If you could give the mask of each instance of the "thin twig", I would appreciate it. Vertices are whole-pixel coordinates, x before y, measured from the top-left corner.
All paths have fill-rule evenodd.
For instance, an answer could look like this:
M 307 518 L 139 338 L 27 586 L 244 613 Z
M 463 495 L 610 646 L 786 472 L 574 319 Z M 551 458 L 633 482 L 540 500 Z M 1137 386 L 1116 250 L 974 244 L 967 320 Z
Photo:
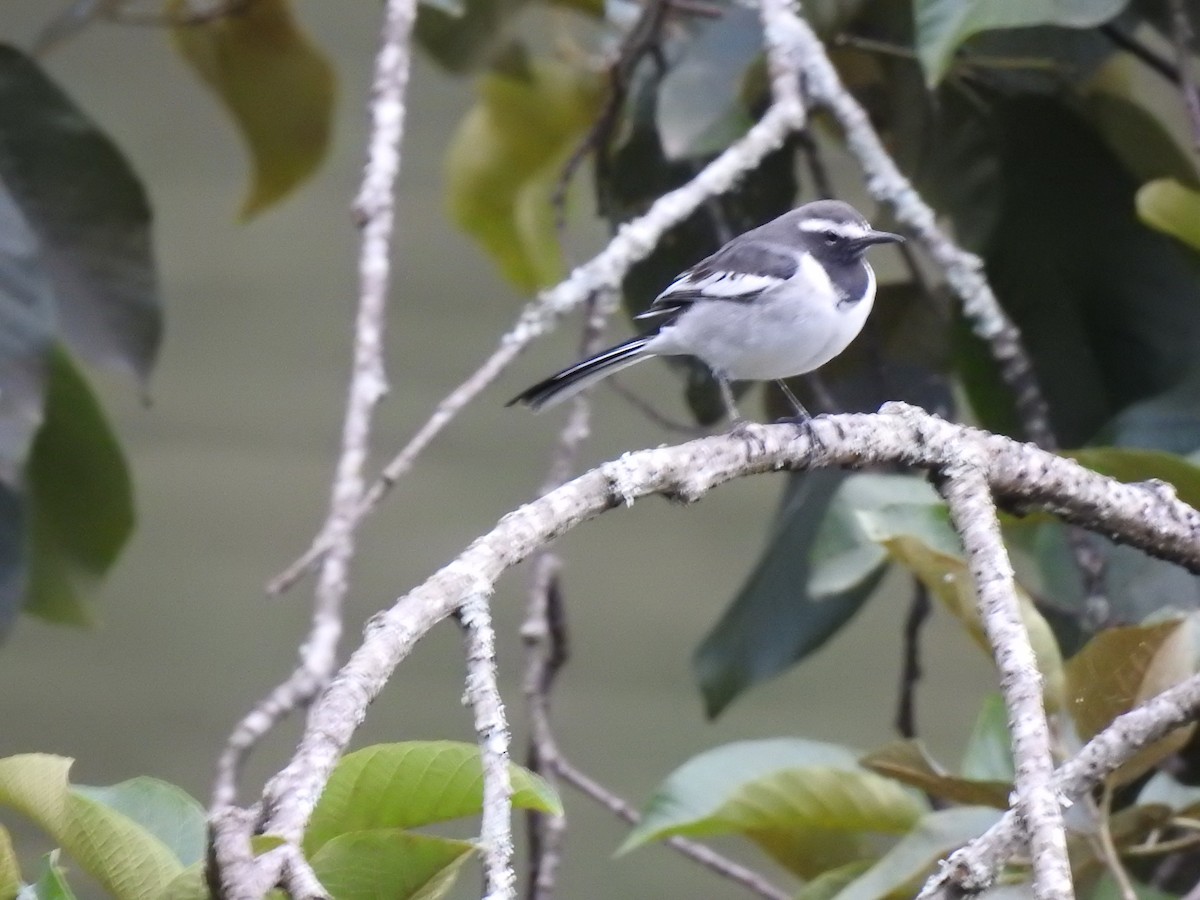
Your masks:
M 1092 807 L 1096 817 L 1096 838 L 1100 846 L 1101 858 L 1113 879 L 1122 900 L 1138 900 L 1138 893 L 1125 867 L 1120 858 L 1120 854 L 1114 842 L 1111 829 L 1112 789 L 1110 784 L 1105 783 L 1100 792 L 1101 801 L 1097 804 L 1090 795 L 1085 801 Z
M 916 687 L 922 676 L 920 657 L 920 630 L 932 610 L 928 590 L 921 581 L 916 580 L 903 632 L 904 650 L 900 692 L 895 724 L 900 735 L 906 739 L 915 737 L 917 733 L 915 705 Z
M 1184 0 L 1168 0 L 1172 42 L 1176 51 L 1178 77 L 1177 82 L 1189 120 L 1194 146 L 1200 151 L 1200 88 L 1198 88 L 1194 62 L 1195 36 Z
M 416 14 L 416 0 L 388 0 L 379 51 L 376 58 L 370 105 L 371 122 L 366 164 L 352 213 L 361 231 L 359 262 L 359 305 L 355 323 L 353 361 L 339 456 L 332 486 L 329 513 L 322 533 L 327 535 L 328 553 L 324 555 L 315 594 L 311 628 L 295 671 L 236 726 L 219 760 L 212 802 L 214 810 L 236 802 L 238 773 L 247 754 L 269 730 L 291 711 L 306 704 L 325 685 L 336 664 L 337 647 L 342 631 L 342 604 L 348 588 L 348 570 L 354 551 L 354 532 L 364 488 L 363 471 L 368 458 L 373 410 L 387 390 L 383 361 L 383 340 L 390 278 L 396 180 L 400 169 L 406 92 L 410 66 L 409 41 Z
M 511 783 L 509 768 L 510 734 L 498 685 L 495 652 L 495 636 L 486 594 L 473 594 L 464 601 L 458 612 L 465 634 L 467 669 L 465 699 L 473 709 L 475 728 L 480 748 L 483 785 L 483 797 L 480 841 L 484 866 L 485 900 L 516 900 L 516 878 L 513 862 Z
M 557 675 L 567 658 L 567 635 L 563 602 L 559 581 L 561 559 L 547 547 L 539 552 L 533 561 L 533 575 L 526 614 L 521 633 L 526 649 L 525 694 L 530 722 L 528 757 L 531 769 L 548 778 L 554 784 L 553 758 L 556 753 L 556 743 L 550 717 L 551 693 Z M 529 890 L 530 900 L 548 900 L 554 893 L 566 823 L 563 814 L 542 814 L 534 812 L 529 815 L 531 868 Z M 539 492 L 544 494 L 560 486 L 570 477 L 580 448 L 590 434 L 590 401 L 585 394 L 574 399 L 569 418 L 560 435 L 548 474 Z M 590 299 L 580 343 L 581 355 L 589 355 L 599 349 L 607 320 L 616 304 L 611 296 L 602 304 Z
M 1110 22 L 1099 27 L 1099 31 L 1117 47 L 1128 52 L 1161 77 L 1175 85 L 1179 83 L 1179 71 L 1171 62 L 1114 23 Z
M 758 873 L 743 866 L 702 844 L 684 837 L 674 836 L 664 842 L 682 854 L 722 877 L 728 879 L 769 900 L 788 900 L 792 895 L 770 883 Z M 622 798 L 571 765 L 560 753 L 555 762 L 557 773 L 562 780 L 605 808 L 617 817 L 632 825 L 636 825 L 641 817 L 635 808 Z
M 1071 900 L 1074 895 L 1062 810 L 1052 783 L 1054 768 L 1050 732 L 1042 697 L 1041 678 L 1030 639 L 1021 618 L 1013 571 L 1001 537 L 995 506 L 980 461 L 966 458 L 941 471 L 938 487 L 949 508 L 951 520 L 962 541 L 977 596 L 981 620 L 1000 673 L 1000 687 L 1008 712 L 1015 765 L 1016 806 L 1027 830 L 1033 873 L 1033 893 L 1038 900 Z

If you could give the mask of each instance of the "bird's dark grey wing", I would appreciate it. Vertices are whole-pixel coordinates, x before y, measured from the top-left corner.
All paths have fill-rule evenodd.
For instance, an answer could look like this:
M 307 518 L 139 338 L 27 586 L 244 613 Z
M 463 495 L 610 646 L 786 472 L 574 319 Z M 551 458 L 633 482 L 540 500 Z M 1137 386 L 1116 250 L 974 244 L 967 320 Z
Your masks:
M 793 276 L 798 266 L 796 253 L 778 245 L 750 239 L 741 241 L 735 240 L 683 273 L 656 298 L 648 309 L 637 318 L 648 318 L 671 315 L 698 301 L 713 300 L 748 302 Z

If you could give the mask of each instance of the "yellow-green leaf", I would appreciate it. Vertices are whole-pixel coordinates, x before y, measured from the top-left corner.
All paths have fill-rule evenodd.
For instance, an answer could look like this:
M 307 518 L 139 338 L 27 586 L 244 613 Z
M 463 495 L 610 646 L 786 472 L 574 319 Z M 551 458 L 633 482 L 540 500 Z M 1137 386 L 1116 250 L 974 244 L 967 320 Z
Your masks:
M 1114 718 L 1136 707 L 1193 674 L 1194 668 L 1190 621 L 1185 619 L 1141 626 L 1111 628 L 1096 634 L 1066 665 L 1066 678 L 1070 711 L 1082 740 L 1087 740 L 1109 725 Z M 1113 784 L 1123 784 L 1138 777 L 1186 744 L 1194 727 L 1189 725 L 1144 748 L 1109 778 Z
M 509 281 L 526 292 L 556 282 L 562 275 L 565 267 L 555 231 L 551 199 L 562 167 L 596 114 L 602 94 L 600 80 L 596 73 L 549 61 L 536 61 L 520 67 L 520 71 L 493 71 L 479 80 L 477 103 L 462 120 L 448 149 L 446 167 L 449 212 L 454 222 L 483 246 Z
M 1200 250 L 1200 193 L 1172 179 L 1165 178 L 1152 181 L 1142 186 L 1136 194 L 1136 207 L 1138 215 L 1146 224 L 1175 238 L 1196 250 Z
M 15 856 L 10 833 L 0 824 L 0 897 L 10 897 L 15 896 L 22 882 L 18 861 Z
M 343 834 L 328 841 L 312 856 L 311 863 L 319 881 L 338 900 L 374 900 L 383 896 L 395 900 L 437 900 L 449 891 L 462 864 L 477 852 L 475 844 L 465 841 L 416 834 L 397 829 L 377 829 Z
M 246 219 L 279 200 L 314 173 L 328 150 L 335 91 L 335 75 L 325 56 L 296 22 L 289 0 L 254 0 L 235 13 L 198 24 L 179 25 L 171 30 L 177 49 L 227 107 L 248 146 L 254 174 L 240 213 Z M 172 0 L 171 10 L 186 11 L 185 0 Z

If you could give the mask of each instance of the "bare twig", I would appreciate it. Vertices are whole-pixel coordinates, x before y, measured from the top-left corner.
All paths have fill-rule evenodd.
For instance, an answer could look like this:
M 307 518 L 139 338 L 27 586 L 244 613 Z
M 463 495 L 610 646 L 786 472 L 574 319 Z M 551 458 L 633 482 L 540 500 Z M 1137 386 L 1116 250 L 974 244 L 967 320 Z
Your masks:
M 1033 892 L 1037 900 L 1071 900 L 1074 896 L 1062 811 L 1052 781 L 1054 768 L 1050 732 L 1043 703 L 1041 678 L 1029 635 L 1021 619 L 1012 567 L 1001 537 L 996 511 L 981 460 L 965 457 L 941 470 L 939 490 L 947 502 L 952 522 L 961 538 L 977 595 L 981 620 L 1000 673 L 1000 685 L 1008 712 L 1016 771 L 1016 807 L 1027 831 L 1033 870 Z
M 476 594 L 467 598 L 458 610 L 465 633 L 467 672 L 465 699 L 474 710 L 474 723 L 480 747 L 483 784 L 483 799 L 480 841 L 484 865 L 485 900 L 516 900 L 516 878 L 513 866 L 513 845 L 511 829 L 512 789 L 509 768 L 510 735 L 497 680 L 495 653 L 495 636 L 486 595 Z
M 1183 0 L 1168 0 L 1172 42 L 1175 48 L 1177 63 L 1177 84 L 1181 94 L 1190 124 L 1194 146 L 1200 151 L 1200 88 L 1198 88 L 1194 61 L 1195 37 L 1186 5 Z
M 758 873 L 739 864 L 701 843 L 679 836 L 669 837 L 665 842 L 683 855 L 722 877 L 732 881 L 769 900 L 786 900 L 793 895 L 774 886 Z M 559 776 L 565 782 L 611 812 L 615 816 L 632 825 L 636 825 L 640 820 L 640 815 L 632 805 L 576 768 L 562 756 L 557 755 L 555 765 Z
M 1130 53 L 1145 65 L 1166 80 L 1176 85 L 1180 82 L 1178 69 L 1168 60 L 1113 22 L 1099 26 L 1099 31 L 1116 46 Z
M 391 266 L 390 257 L 394 223 L 394 191 L 401 160 L 400 154 L 410 62 L 409 41 L 416 13 L 416 0 L 388 0 L 379 50 L 376 58 L 370 106 L 371 123 L 367 158 L 353 213 L 361 231 L 359 262 L 359 305 L 355 325 L 353 360 L 340 452 L 333 481 L 328 517 L 323 530 L 329 551 L 323 558 L 315 596 L 311 628 L 295 672 L 238 724 L 220 758 L 212 802 L 214 810 L 236 802 L 238 773 L 245 757 L 263 735 L 294 709 L 307 704 L 333 672 L 342 628 L 342 605 L 347 589 L 348 568 L 354 552 L 354 532 L 364 487 L 363 469 L 368 458 L 373 409 L 387 390 L 383 361 L 383 338 Z
M 1075 800 L 1093 789 L 1139 750 L 1200 716 L 1200 675 L 1196 675 L 1163 692 L 1140 707 L 1118 717 L 1075 756 L 1061 765 L 1054 777 L 1054 789 L 1067 801 Z M 918 896 L 918 900 L 947 900 L 981 892 L 993 883 L 997 870 L 1021 847 L 1021 827 L 1016 813 L 1010 810 L 1000 821 L 981 836 L 951 855 L 942 865 L 940 871 L 928 880 Z
M 931 606 L 928 589 L 917 579 L 904 628 L 904 656 L 901 677 L 901 685 L 895 725 L 900 735 L 905 738 L 913 738 L 917 734 L 915 704 L 916 687 L 923 674 L 920 659 L 920 631 L 931 610 Z

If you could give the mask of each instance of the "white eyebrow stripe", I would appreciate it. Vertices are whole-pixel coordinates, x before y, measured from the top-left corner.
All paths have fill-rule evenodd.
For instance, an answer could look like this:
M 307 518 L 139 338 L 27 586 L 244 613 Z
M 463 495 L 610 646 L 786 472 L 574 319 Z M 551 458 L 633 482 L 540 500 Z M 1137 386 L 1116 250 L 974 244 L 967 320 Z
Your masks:
M 851 238 L 864 237 L 867 233 L 868 229 L 856 223 L 838 222 L 826 219 L 808 219 L 800 222 L 798 226 L 801 231 L 814 233 L 827 231 L 832 232 L 842 237 Z

